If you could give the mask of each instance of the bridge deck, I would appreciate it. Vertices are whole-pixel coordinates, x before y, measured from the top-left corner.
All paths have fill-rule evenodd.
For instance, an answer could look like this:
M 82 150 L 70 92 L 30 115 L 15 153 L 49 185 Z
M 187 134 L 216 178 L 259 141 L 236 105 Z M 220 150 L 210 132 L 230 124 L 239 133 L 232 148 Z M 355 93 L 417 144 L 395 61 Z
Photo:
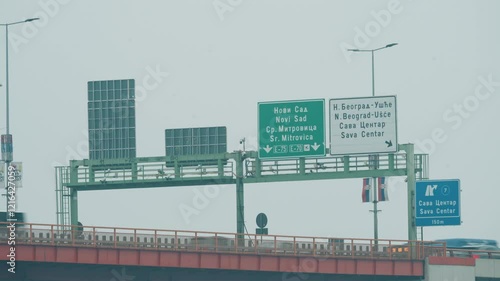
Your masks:
M 430 246 L 423 242 L 399 240 L 380 240 L 366 239 L 265 235 L 245 235 L 232 233 L 126 228 L 62 226 L 43 224 L 27 224 L 22 228 L 16 230 L 15 260 L 23 262 L 47 262 L 81 264 L 141 266 L 256 271 L 279 272 L 301 272 L 331 274 L 380 275 L 393 276 L 423 276 L 423 261 L 426 256 L 446 256 L 444 244 Z M 6 241 L 11 234 L 4 231 L 0 237 L 0 251 L 5 252 L 11 251 Z M 391 249 L 411 244 L 415 249 L 415 256 L 411 258 L 410 251 L 395 252 Z

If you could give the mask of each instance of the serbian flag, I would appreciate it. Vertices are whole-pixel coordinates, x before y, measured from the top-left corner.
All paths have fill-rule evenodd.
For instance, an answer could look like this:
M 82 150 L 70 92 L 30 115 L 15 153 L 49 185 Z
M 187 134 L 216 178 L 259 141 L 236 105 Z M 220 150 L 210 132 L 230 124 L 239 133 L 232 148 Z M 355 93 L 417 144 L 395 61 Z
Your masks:
M 388 196 L 388 192 L 386 184 L 386 178 L 384 177 L 380 177 L 376 180 L 378 180 L 378 187 L 377 185 L 378 192 L 378 201 L 387 201 L 389 200 Z
M 372 202 L 373 200 L 373 194 L 371 190 L 372 188 L 372 178 L 364 178 L 363 181 L 362 198 L 362 202 Z

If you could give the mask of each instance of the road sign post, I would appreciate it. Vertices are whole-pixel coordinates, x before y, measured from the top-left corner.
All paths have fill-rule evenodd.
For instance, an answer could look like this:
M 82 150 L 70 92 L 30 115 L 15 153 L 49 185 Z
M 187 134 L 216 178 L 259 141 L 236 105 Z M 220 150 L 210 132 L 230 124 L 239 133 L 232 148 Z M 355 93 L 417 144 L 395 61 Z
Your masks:
M 330 99 L 330 154 L 335 155 L 369 154 L 382 153 L 394 153 L 398 151 L 396 107 L 396 96 L 378 96 L 373 97 L 334 99 Z
M 416 212 L 416 226 L 432 226 L 455 225 L 461 225 L 460 204 L 460 182 L 457 178 L 452 180 L 427 180 L 417 181 L 416 186 L 416 194 L 415 198 Z
M 278 102 L 263 102 L 258 104 L 259 159 L 286 158 L 296 158 L 310 156 L 325 156 L 326 152 L 325 143 L 325 99 L 318 99 L 316 100 L 284 101 Z

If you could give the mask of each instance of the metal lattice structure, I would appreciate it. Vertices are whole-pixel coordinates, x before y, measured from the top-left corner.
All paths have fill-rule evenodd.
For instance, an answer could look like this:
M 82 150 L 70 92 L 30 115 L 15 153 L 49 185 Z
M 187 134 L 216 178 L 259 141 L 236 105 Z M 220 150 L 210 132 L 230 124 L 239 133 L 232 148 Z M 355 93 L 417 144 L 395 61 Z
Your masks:
M 76 225 L 78 221 L 77 193 L 82 191 L 139 188 L 235 184 L 237 188 L 237 233 L 244 233 L 244 201 L 243 184 L 253 183 L 299 181 L 356 178 L 394 176 L 407 176 L 408 191 L 408 226 L 409 240 L 417 240 L 417 234 L 414 222 L 415 212 L 414 192 L 416 179 L 428 179 L 428 154 L 413 154 L 413 144 L 399 145 L 405 153 L 385 154 L 380 154 L 377 165 L 370 160 L 369 155 L 313 158 L 304 158 L 280 160 L 262 160 L 258 158 L 257 152 L 253 151 L 200 155 L 148 157 L 142 157 L 127 159 L 79 160 L 72 160 L 69 167 L 56 167 L 56 181 L 58 186 L 57 201 L 58 223 Z M 195 161 L 218 163 L 217 165 L 182 166 L 182 162 L 197 162 Z
M 55 175 L 56 183 L 56 198 L 57 220 L 57 225 L 68 225 L 71 223 L 70 218 L 71 218 L 70 209 L 70 189 L 64 184 L 70 181 L 69 174 L 69 167 L 57 166 L 55 171 L 56 171 Z

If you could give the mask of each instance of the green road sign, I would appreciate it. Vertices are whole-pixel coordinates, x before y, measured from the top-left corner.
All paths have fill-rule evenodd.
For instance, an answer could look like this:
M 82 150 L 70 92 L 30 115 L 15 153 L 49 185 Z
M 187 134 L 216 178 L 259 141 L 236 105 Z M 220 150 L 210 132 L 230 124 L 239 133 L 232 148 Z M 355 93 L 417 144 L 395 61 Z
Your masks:
M 266 102 L 258 103 L 259 159 L 273 158 L 294 158 L 308 156 L 325 156 L 326 152 L 325 147 L 325 118 L 324 99 L 319 99 L 315 100 L 286 101 L 276 102 Z

